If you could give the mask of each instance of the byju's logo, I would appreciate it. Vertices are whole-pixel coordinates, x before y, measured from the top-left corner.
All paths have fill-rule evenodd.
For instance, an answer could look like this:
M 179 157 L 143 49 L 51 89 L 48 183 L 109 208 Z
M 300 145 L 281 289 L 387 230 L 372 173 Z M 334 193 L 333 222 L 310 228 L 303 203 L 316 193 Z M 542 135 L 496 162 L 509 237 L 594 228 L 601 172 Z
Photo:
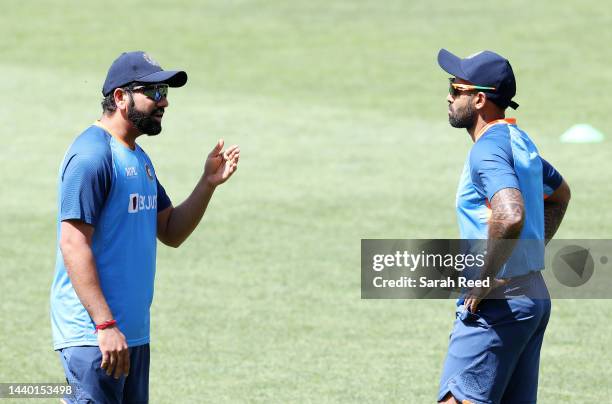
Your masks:
M 155 210 L 157 209 L 157 195 L 140 195 L 137 193 L 133 193 L 135 194 L 130 194 L 129 199 L 128 213 L 136 213 L 140 211 Z

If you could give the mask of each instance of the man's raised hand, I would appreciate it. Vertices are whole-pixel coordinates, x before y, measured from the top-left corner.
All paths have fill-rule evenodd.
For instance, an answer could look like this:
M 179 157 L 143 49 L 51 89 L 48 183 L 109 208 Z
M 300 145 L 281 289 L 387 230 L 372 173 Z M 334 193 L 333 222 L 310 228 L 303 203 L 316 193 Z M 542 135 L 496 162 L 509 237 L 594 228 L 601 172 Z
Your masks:
M 240 152 L 238 145 L 232 145 L 227 150 L 223 151 L 224 140 L 220 138 L 216 145 L 209 154 L 205 163 L 204 176 L 207 183 L 214 187 L 223 183 L 228 180 L 237 169 L 237 165 L 239 160 Z

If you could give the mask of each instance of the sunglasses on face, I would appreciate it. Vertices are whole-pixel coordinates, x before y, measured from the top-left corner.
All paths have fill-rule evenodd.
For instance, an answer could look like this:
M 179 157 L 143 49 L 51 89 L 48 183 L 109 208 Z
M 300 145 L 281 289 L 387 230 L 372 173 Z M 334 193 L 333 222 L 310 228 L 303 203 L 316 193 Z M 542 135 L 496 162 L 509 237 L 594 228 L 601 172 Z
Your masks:
M 143 86 L 139 86 L 132 88 L 131 87 L 131 91 L 144 93 L 143 94 L 147 97 L 156 102 L 158 102 L 167 97 L 169 85 L 167 84 L 155 84 L 157 85 Z
M 495 87 L 490 87 L 473 85 L 465 84 L 455 83 L 455 78 L 449 78 L 449 94 L 454 97 L 458 96 L 460 92 L 471 91 L 476 91 L 474 90 L 485 92 L 493 92 L 496 90 Z

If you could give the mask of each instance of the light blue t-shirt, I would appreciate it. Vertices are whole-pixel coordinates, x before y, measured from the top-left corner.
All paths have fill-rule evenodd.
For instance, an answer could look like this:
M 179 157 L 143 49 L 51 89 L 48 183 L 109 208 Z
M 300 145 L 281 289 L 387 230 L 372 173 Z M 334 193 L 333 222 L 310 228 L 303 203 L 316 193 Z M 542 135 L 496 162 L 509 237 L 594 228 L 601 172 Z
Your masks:
M 494 122 L 486 128 L 484 133 L 475 143 L 471 149 L 466 160 L 457 191 L 456 204 L 461 239 L 488 239 L 488 221 L 491 215 L 490 202 L 498 191 L 505 188 L 515 188 L 520 190 L 524 201 L 525 219 L 519 242 L 510 257 L 497 274 L 497 278 L 507 278 L 521 276 L 533 271 L 543 270 L 544 266 L 544 199 L 558 188 L 562 181 L 562 177 L 550 164 L 540 157 L 538 150 L 526 133 L 517 127 L 513 118 Z
M 133 151 L 116 139 L 97 122 L 77 137 L 66 153 L 59 172 L 58 198 L 57 236 L 59 241 L 62 221 L 72 219 L 80 220 L 94 226 L 92 248 L 102 291 L 121 332 L 125 335 L 129 347 L 149 343 L 149 311 L 153 296 L 156 256 L 157 213 L 170 206 L 171 202 L 156 177 L 152 163 L 147 155 L 137 144 Z M 84 345 L 97 345 L 95 325 L 76 294 L 66 270 L 64 260 L 58 243 L 56 258 L 55 274 L 51 289 L 51 318 L 54 349 Z

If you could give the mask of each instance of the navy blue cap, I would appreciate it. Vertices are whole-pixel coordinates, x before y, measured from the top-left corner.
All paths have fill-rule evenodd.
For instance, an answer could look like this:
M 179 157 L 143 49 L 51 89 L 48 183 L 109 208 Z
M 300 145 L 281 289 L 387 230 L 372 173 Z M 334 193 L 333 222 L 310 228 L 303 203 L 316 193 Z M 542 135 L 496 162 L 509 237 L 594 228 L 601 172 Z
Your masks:
M 146 53 L 142 51 L 135 51 L 131 52 L 124 52 L 114 61 L 110 67 L 102 89 L 103 96 L 107 96 L 115 89 L 132 82 L 153 83 L 165 83 L 172 87 L 182 87 L 187 81 L 187 74 L 183 71 L 164 71 L 159 64 Z
M 495 91 L 486 93 L 488 99 L 492 101 L 503 109 L 510 107 L 516 110 L 519 105 L 511 99 L 516 95 L 516 84 L 514 74 L 509 61 L 497 53 L 489 51 L 483 51 L 462 59 L 455 55 L 445 49 L 441 49 L 438 54 L 438 63 L 443 70 L 456 77 L 470 82 L 477 86 L 495 87 Z

